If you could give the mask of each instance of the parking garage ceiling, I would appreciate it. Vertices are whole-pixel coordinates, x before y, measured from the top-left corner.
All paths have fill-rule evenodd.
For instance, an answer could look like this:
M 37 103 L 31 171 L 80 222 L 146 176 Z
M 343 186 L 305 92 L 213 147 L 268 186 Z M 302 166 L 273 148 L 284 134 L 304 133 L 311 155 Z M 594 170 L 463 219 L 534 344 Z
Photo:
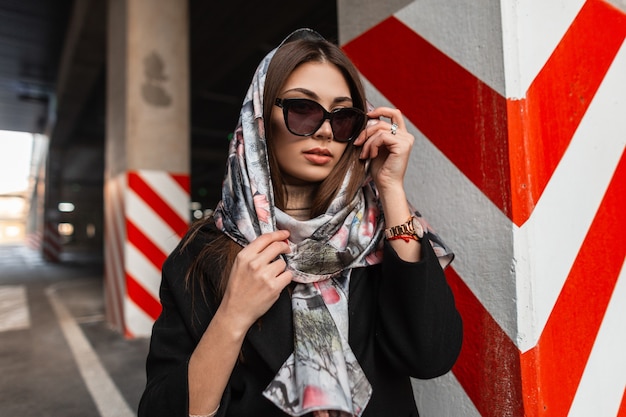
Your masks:
M 51 148 L 64 149 L 88 147 L 102 160 L 105 132 L 106 0 L 0 0 L 0 129 L 49 134 Z M 332 0 L 310 0 L 303 2 L 268 0 L 261 1 L 239 0 L 220 2 L 189 0 L 190 34 L 192 191 L 195 183 L 221 176 L 223 155 L 227 146 L 227 137 L 237 121 L 240 104 L 253 72 L 259 60 L 289 32 L 299 27 L 312 27 L 330 39 L 337 39 L 336 1 Z M 83 161 L 65 159 L 67 171 L 75 171 L 70 177 L 86 176 Z M 219 167 L 211 168 L 215 159 L 220 159 Z M 102 172 L 95 177 L 101 180 Z

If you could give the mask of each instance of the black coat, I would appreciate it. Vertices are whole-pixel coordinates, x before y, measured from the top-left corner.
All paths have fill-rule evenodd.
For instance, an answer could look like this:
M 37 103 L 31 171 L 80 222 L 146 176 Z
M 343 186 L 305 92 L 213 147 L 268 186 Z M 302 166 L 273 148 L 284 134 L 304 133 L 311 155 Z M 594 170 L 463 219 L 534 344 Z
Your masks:
M 391 247 L 385 244 L 383 264 L 353 270 L 349 291 L 349 344 L 373 388 L 373 393 L 362 417 L 418 416 L 409 377 L 432 378 L 450 371 L 459 353 L 462 339 L 462 323 L 442 270 L 431 247 L 424 238 L 421 262 L 413 263 L 401 261 Z M 177 248 L 164 263 L 160 294 L 163 310 L 154 325 L 147 363 L 147 385 L 139 406 L 139 417 L 188 417 L 188 360 L 208 325 L 216 308 L 208 297 L 208 306 L 200 295 L 193 299 L 183 280 L 190 264 L 210 236 L 205 234 L 199 236 L 181 252 Z M 286 416 L 262 395 L 263 391 L 293 350 L 293 337 L 290 296 L 286 288 L 273 306 L 249 331 L 243 344 L 241 354 L 222 399 L 218 416 Z

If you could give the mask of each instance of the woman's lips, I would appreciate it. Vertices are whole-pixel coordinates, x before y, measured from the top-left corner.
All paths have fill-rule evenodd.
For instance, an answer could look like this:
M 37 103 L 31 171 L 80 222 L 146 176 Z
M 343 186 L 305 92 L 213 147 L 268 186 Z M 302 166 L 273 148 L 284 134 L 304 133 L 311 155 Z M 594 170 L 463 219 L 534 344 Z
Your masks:
M 327 149 L 318 148 L 314 148 L 303 152 L 304 157 L 310 162 L 317 165 L 323 165 L 328 163 L 332 161 L 332 153 Z

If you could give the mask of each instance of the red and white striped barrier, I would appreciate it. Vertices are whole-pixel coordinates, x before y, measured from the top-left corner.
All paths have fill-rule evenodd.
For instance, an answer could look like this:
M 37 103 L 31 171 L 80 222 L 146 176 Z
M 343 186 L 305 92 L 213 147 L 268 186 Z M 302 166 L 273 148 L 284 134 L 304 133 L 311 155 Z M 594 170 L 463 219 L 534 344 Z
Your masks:
M 33 250 L 37 250 L 37 251 L 41 249 L 42 235 L 42 233 L 38 231 L 34 231 L 36 232 L 27 233 L 25 238 L 25 242 L 27 247 Z
M 60 261 L 62 250 L 62 244 L 61 237 L 58 230 L 58 223 L 50 221 L 45 221 L 44 225 L 43 234 L 41 245 L 42 257 L 49 262 L 56 263 Z
M 343 47 L 366 78 L 369 98 L 375 104 L 399 107 L 407 118 L 416 137 L 412 168 L 406 181 L 413 200 L 457 252 L 457 259 L 447 273 L 465 324 L 463 351 L 452 373 L 432 381 L 415 381 L 416 399 L 424 415 L 461 416 L 626 416 L 626 336 L 623 319 L 626 315 L 626 279 L 624 270 L 626 218 L 623 213 L 626 202 L 626 116 L 626 14 L 603 0 L 494 3 L 493 8 L 468 0 L 461 0 L 452 9 L 444 2 L 403 2 L 402 9 L 381 12 L 382 4 L 360 7 L 363 30 L 355 34 L 359 24 L 340 15 L 340 32 L 347 33 Z
M 176 175 L 161 171 L 141 170 L 130 172 L 107 185 L 107 204 L 111 205 L 107 210 L 107 246 L 106 263 L 108 270 L 107 275 L 107 309 L 111 311 L 110 318 L 114 323 L 118 323 L 128 337 L 149 336 L 154 321 L 161 311 L 158 294 L 161 277 L 161 267 L 167 256 L 175 247 L 187 230 L 189 222 L 189 175 Z

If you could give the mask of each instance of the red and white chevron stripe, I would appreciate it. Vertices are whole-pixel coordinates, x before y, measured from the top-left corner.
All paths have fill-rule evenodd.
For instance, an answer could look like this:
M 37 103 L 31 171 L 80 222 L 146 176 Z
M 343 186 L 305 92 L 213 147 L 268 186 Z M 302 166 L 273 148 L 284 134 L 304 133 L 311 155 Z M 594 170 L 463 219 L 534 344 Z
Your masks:
M 432 381 L 415 381 L 416 399 L 425 415 L 454 416 L 626 416 L 626 333 L 622 318 L 626 316 L 625 242 L 626 172 L 626 14 L 603 0 L 493 3 L 462 0 L 453 5 L 434 1 L 404 2 L 400 9 L 381 13 L 381 5 L 371 8 L 371 15 L 360 16 L 363 28 L 350 34 L 359 24 L 345 18 L 349 41 L 342 46 L 366 78 L 369 97 L 374 104 L 399 107 L 409 120 L 416 140 L 408 186 L 415 203 L 457 251 L 458 258 L 447 273 L 466 327 L 463 351 L 452 373 Z
M 140 170 L 130 172 L 107 184 L 107 203 L 112 206 L 107 210 L 109 223 L 107 227 L 107 267 L 110 268 L 107 274 L 108 285 L 107 310 L 111 311 L 111 321 L 120 323 L 127 337 L 149 336 L 154 321 L 161 311 L 158 294 L 161 277 L 161 267 L 168 254 L 173 250 L 188 228 L 189 217 L 189 176 L 172 174 L 161 171 Z
M 62 244 L 61 237 L 58 230 L 58 223 L 51 221 L 45 221 L 43 231 L 43 235 L 41 243 L 41 248 L 43 259 L 49 262 L 56 263 L 60 261 L 62 250 Z

